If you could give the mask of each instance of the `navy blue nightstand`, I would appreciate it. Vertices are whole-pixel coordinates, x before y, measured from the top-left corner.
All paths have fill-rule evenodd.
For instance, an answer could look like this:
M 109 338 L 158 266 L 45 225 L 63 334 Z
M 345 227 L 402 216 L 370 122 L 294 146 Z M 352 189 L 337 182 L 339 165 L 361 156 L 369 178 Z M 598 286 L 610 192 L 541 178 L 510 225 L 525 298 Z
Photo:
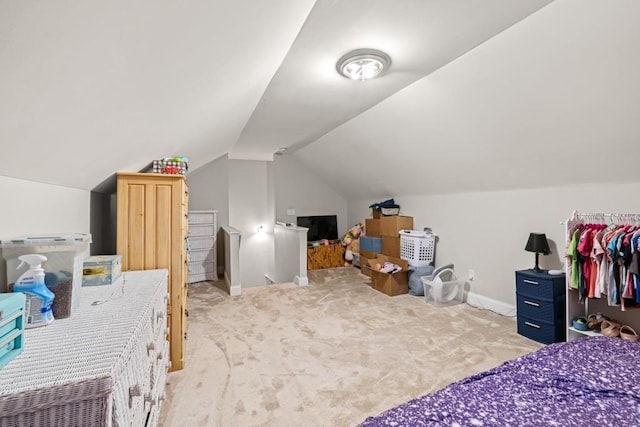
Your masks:
M 566 308 L 565 303 L 565 275 L 551 275 L 546 271 L 521 270 L 515 272 L 516 280 L 517 312 L 517 332 L 521 335 L 544 344 L 549 344 L 554 342 L 565 341 L 566 334 L 565 315 Z

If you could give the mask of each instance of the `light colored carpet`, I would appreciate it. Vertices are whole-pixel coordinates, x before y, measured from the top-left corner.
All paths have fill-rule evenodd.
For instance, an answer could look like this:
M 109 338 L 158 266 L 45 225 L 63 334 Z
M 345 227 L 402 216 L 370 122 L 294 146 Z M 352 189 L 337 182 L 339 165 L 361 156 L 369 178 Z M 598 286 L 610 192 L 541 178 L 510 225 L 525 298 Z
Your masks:
M 516 321 L 485 310 L 479 310 L 464 304 L 447 307 L 433 307 L 422 298 L 407 295 L 389 297 L 371 288 L 369 279 L 354 268 L 343 268 L 309 271 L 310 286 L 302 288 L 292 284 L 274 285 L 243 290 L 242 296 L 230 297 L 216 285 L 206 282 L 189 285 L 188 310 L 188 334 L 185 369 L 170 374 L 161 419 L 162 427 L 195 426 L 233 427 L 238 426 L 355 426 L 364 419 L 423 394 L 437 390 L 453 381 L 497 365 L 507 360 L 533 351 L 542 346 L 516 334 Z

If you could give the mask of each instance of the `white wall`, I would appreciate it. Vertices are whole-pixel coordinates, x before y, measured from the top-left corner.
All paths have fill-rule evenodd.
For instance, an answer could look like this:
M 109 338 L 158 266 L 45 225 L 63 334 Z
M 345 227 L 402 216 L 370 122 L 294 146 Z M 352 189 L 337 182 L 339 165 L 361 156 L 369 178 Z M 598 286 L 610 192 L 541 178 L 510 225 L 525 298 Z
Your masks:
M 0 238 L 5 239 L 19 236 L 58 233 L 89 233 L 90 207 L 90 191 L 33 182 L 9 177 L 0 176 L 0 196 L 5 204 L 0 211 Z
M 640 213 L 637 195 L 640 191 L 640 183 L 630 184 L 592 185 L 512 191 L 466 193 L 426 196 L 396 196 L 395 200 L 400 205 L 403 213 L 414 217 L 414 228 L 431 227 L 439 237 L 436 249 L 436 265 L 454 263 L 457 274 L 466 278 L 470 268 L 475 271 L 476 280 L 470 284 L 470 291 L 515 306 L 514 270 L 533 268 L 535 254 L 523 251 L 529 234 L 534 231 L 546 233 L 552 252 L 549 256 L 540 255 L 540 267 L 546 269 L 559 268 L 564 261 L 565 233 L 563 222 L 570 217 L 573 211 L 590 212 Z M 368 205 L 377 200 L 362 200 L 349 202 L 349 218 L 352 223 L 370 215 Z
M 340 238 L 354 223 L 348 220 L 347 211 L 347 199 L 327 185 L 320 176 L 309 170 L 293 156 L 285 154 L 274 156 L 274 169 L 276 212 L 276 218 L 280 221 L 296 224 L 296 216 L 323 215 L 336 214 L 338 221 L 338 230 Z M 295 209 L 295 215 L 287 215 L 287 209 Z M 326 173 L 336 173 L 333 168 L 327 168 Z
M 303 227 L 291 226 L 285 226 L 276 224 L 274 228 L 274 246 L 275 262 L 273 279 L 276 283 L 293 282 L 304 286 L 308 283 L 307 272 L 307 229 Z
M 228 179 L 229 185 L 229 225 L 241 231 L 240 252 L 240 267 L 242 288 L 263 285 L 267 283 L 265 276 L 272 274 L 274 253 L 273 228 L 275 221 L 274 212 L 268 208 L 273 205 L 269 200 L 269 189 L 268 162 L 230 159 Z M 258 233 L 257 229 L 261 224 L 264 228 L 264 233 Z
M 188 174 L 187 178 L 189 187 L 189 210 L 208 209 L 218 210 L 219 226 L 232 226 L 241 232 L 239 266 L 241 274 L 239 280 L 244 288 L 267 284 L 265 276 L 272 274 L 274 253 L 273 240 L 273 226 L 275 222 L 274 212 L 272 171 L 267 161 L 251 161 L 230 159 L 225 155 Z M 219 266 L 224 266 L 224 252 L 223 239 L 219 231 L 217 251 Z M 263 225 L 264 233 L 258 235 L 257 231 L 258 225 Z
M 24 236 L 50 235 L 64 233 L 90 233 L 90 195 L 89 191 L 38 183 L 9 177 L 0 176 L 0 195 L 5 204 L 0 211 L 0 239 L 8 239 Z M 0 292 L 4 292 L 6 284 L 6 268 L 4 259 L 0 258 Z
M 242 273 L 241 282 L 243 287 L 261 285 L 266 283 L 265 275 L 275 276 L 273 228 L 276 220 L 295 223 L 296 216 L 334 214 L 338 217 L 339 234 L 344 234 L 350 226 L 347 215 L 347 200 L 337 192 L 325 184 L 322 179 L 306 169 L 291 155 L 275 156 L 274 162 L 237 160 L 224 156 L 188 174 L 187 178 L 189 186 L 189 209 L 218 209 L 220 226 L 232 226 L 242 232 L 240 269 Z M 218 266 L 224 266 L 223 247 L 218 244 Z M 265 233 L 261 235 L 256 234 L 258 225 L 265 226 Z M 289 208 L 296 209 L 296 215 L 286 215 Z M 217 240 L 222 243 L 221 237 Z
M 192 172 L 187 173 L 187 179 L 189 191 L 189 210 L 218 210 L 218 226 L 228 225 L 228 157 L 225 155 Z

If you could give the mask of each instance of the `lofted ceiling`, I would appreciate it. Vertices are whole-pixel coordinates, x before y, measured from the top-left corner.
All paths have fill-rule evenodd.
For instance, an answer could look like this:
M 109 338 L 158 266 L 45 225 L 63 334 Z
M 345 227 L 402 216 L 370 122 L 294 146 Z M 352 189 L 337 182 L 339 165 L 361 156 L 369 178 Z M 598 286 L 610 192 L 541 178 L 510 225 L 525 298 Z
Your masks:
M 191 171 L 225 154 L 237 159 L 272 160 L 275 151 L 284 148 L 347 197 L 380 197 L 387 195 L 489 190 L 575 183 L 583 179 L 568 168 L 577 150 L 587 156 L 586 165 L 596 162 L 599 149 L 608 144 L 636 152 L 640 64 L 636 50 L 640 32 L 632 17 L 640 15 L 640 5 L 632 0 L 483 0 L 314 0 L 190 0 L 38 1 L 0 1 L 0 133 L 5 161 L 0 164 L 0 175 L 89 190 L 96 188 L 117 170 L 141 170 L 153 159 L 176 155 L 188 157 Z M 376 47 L 392 56 L 392 68 L 383 77 L 362 83 L 337 75 L 334 64 L 347 50 Z M 638 179 L 631 168 L 614 176 L 621 181 Z

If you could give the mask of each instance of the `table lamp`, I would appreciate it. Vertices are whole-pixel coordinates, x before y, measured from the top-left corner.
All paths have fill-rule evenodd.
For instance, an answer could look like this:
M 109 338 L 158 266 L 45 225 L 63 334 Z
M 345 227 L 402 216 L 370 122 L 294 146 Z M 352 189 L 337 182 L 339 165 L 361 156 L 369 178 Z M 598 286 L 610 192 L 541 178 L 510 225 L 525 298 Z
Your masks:
M 531 252 L 535 252 L 535 266 L 532 271 L 538 272 L 542 271 L 539 267 L 539 253 L 543 253 L 545 255 L 549 255 L 551 252 L 548 243 L 547 239 L 544 233 L 530 233 L 528 240 L 525 247 L 525 251 Z

